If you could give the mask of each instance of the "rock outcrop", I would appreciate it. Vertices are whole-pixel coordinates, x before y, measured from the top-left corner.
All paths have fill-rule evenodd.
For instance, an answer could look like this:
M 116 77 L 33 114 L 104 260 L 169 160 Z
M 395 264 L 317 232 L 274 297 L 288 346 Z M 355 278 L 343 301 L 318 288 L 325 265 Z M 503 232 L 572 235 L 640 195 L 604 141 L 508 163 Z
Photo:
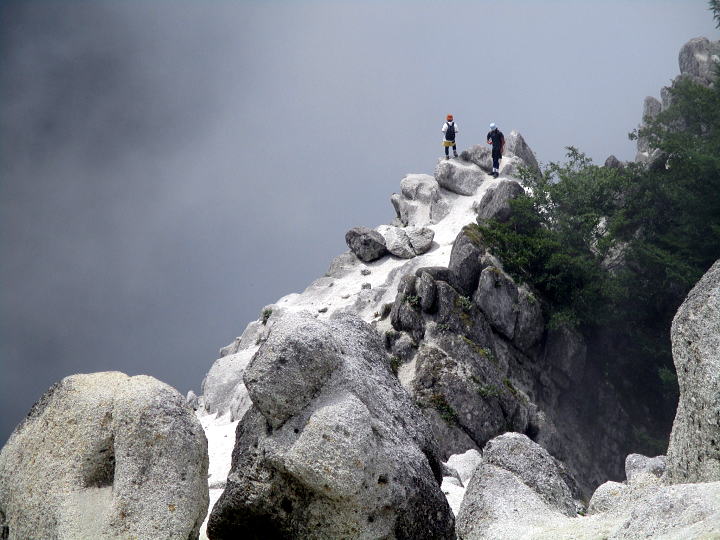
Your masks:
M 439 184 L 433 176 L 424 174 L 408 174 L 401 182 L 401 194 L 394 193 L 391 197 L 391 202 L 394 206 L 399 222 L 405 226 L 422 226 L 439 223 L 447 214 L 449 210 L 447 202 L 441 197 Z
M 244 380 L 254 404 L 240 421 L 227 488 L 212 511 L 208 527 L 209 538 L 342 538 L 453 538 L 454 517 L 440 489 L 442 469 L 437 448 L 426 420 L 390 372 L 380 338 L 367 323 L 350 314 L 322 322 L 307 313 L 288 314 L 276 324 L 245 372 Z
M 347 232 L 345 236 L 346 243 L 352 252 L 361 260 L 365 262 L 370 262 L 380 258 L 388 253 L 384 238 L 380 233 L 374 230 L 364 227 L 355 227 Z
M 507 222 L 511 216 L 511 212 L 510 201 L 524 194 L 525 192 L 521 184 L 514 180 L 503 180 L 494 187 L 486 192 L 477 209 L 479 220 L 489 220 L 493 219 L 502 222 Z
M 679 64 L 681 76 L 689 77 L 701 84 L 708 86 L 713 82 L 715 74 L 714 69 L 720 62 L 720 41 L 712 42 L 705 37 L 693 38 L 683 46 L 679 54 Z
M 612 456 L 623 455 L 626 442 L 632 435 L 632 426 L 612 387 L 597 384 L 597 367 L 587 362 L 587 345 L 579 333 L 564 326 L 546 333 L 540 299 L 526 286 L 519 286 L 487 251 L 478 228 L 472 225 L 464 228 L 454 242 L 448 267 L 421 267 L 412 275 L 403 278 L 391 310 L 390 320 L 394 330 L 409 336 L 416 345 L 397 356 L 402 359 L 403 384 L 425 408 L 445 458 L 472 448 L 481 448 L 488 440 L 510 429 L 527 434 L 563 460 L 587 497 L 603 480 L 622 476 L 622 461 Z M 391 346 L 390 353 L 397 354 Z
M 720 41 L 713 42 L 703 37 L 691 39 L 683 46 L 679 54 L 678 60 L 680 71 L 680 75 L 674 79 L 670 87 L 662 87 L 661 92 L 661 100 L 651 97 L 646 97 L 643 106 L 642 120 L 640 127 L 645 127 L 647 119 L 653 119 L 662 111 L 670 106 L 672 98 L 671 90 L 681 79 L 688 79 L 705 86 L 712 86 L 716 67 L 720 64 Z M 649 168 L 664 167 L 666 163 L 666 157 L 659 150 L 650 148 L 647 139 L 638 136 L 636 162 L 645 163 Z
M 680 397 L 667 454 L 667 479 L 673 483 L 720 481 L 720 259 L 709 270 L 693 288 L 676 314 L 672 326 L 672 349 L 680 390 Z
M 182 396 L 174 389 L 149 376 L 128 377 L 118 371 L 66 377 L 46 392 L 14 432 L 0 454 L 0 530 L 4 530 L 5 538 L 146 538 L 161 539 L 196 538 L 207 511 L 208 499 L 207 471 L 208 465 L 207 442 L 201 426 Z
M 539 165 L 534 153 L 519 132 L 513 130 L 507 138 L 506 141 L 506 151 L 518 157 L 522 161 L 525 166 L 535 170 L 539 170 Z
M 483 173 L 480 167 L 471 162 L 458 159 L 446 160 L 441 159 L 438 163 L 435 170 L 435 178 L 440 186 L 455 193 L 468 196 L 474 194 L 480 184 L 483 180 Z

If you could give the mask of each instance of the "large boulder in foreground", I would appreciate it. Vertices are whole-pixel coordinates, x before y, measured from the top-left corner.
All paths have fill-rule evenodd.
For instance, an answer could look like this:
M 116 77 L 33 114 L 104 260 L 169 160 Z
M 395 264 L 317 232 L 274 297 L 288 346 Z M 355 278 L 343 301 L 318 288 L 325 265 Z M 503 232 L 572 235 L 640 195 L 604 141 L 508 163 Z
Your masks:
M 0 531 L 5 528 L 5 538 L 52 538 L 57 539 L 108 538 L 196 539 L 207 511 L 208 499 L 208 460 L 207 443 L 202 427 L 183 397 L 171 387 L 149 376 L 130 377 L 117 371 L 66 377 L 45 393 L 14 432 L 0 454 Z
M 680 392 L 678 407 L 668 447 L 666 479 L 673 483 L 702 482 L 720 481 L 720 260 L 718 260 L 693 288 L 677 312 L 673 321 L 671 334 L 673 357 L 677 373 Z
M 346 243 L 350 249 L 358 258 L 364 262 L 370 262 L 380 258 L 388 253 L 384 238 L 379 232 L 365 227 L 356 227 L 349 230 L 345 236 Z
M 289 314 L 276 323 L 243 377 L 254 404 L 238 425 L 231 469 L 226 489 L 211 513 L 207 533 L 211 539 L 234 538 L 382 538 L 453 539 L 454 517 L 440 489 L 442 467 L 428 422 L 391 373 L 380 337 L 369 325 L 353 315 L 343 315 L 324 322 L 304 313 Z
M 475 471 L 469 483 L 458 515 L 457 526 L 458 537 L 464 539 L 499 538 L 530 538 L 532 529 L 540 528 L 549 517 L 575 516 L 575 508 L 570 489 L 563 479 L 555 460 L 541 447 L 520 433 L 506 433 L 488 442 L 483 453 L 483 462 Z
M 483 458 L 484 462 L 504 469 L 512 473 L 521 479 L 523 483 L 538 493 L 547 504 L 566 515 L 575 516 L 575 505 L 570 488 L 563 478 L 562 471 L 555 460 L 546 450 L 526 436 L 519 433 L 506 433 L 489 441 L 484 449 Z

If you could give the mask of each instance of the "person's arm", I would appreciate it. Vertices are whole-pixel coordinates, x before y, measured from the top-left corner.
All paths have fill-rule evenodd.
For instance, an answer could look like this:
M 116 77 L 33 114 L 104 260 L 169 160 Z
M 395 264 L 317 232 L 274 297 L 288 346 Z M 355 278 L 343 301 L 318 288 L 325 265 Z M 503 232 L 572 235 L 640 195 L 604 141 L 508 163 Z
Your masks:
M 505 141 L 504 135 L 501 135 L 501 155 L 504 155 Z
M 490 136 L 490 132 L 489 132 L 486 138 L 487 140 L 487 144 L 492 144 L 492 141 Z
M 443 125 L 442 130 L 441 130 L 443 134 L 447 132 L 446 131 L 448 127 L 448 125 L 446 121 Z

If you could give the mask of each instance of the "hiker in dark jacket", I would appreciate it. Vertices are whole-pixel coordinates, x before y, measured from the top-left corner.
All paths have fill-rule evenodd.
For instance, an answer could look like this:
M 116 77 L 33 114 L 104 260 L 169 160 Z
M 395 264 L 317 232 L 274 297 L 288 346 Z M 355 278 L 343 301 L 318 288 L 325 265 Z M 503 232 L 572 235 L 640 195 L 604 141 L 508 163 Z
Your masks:
M 455 137 L 458 132 L 458 128 L 454 121 L 452 114 L 448 114 L 445 122 L 442 128 L 442 131 L 444 135 L 443 145 L 445 149 L 446 159 L 449 159 L 449 147 L 453 148 L 454 157 L 458 157 L 455 140 Z
M 504 152 L 505 140 L 503 133 L 498 129 L 495 123 L 490 123 L 490 131 L 487 135 L 487 143 L 492 145 L 492 152 L 493 170 L 492 174 L 496 179 L 499 175 L 499 163 Z

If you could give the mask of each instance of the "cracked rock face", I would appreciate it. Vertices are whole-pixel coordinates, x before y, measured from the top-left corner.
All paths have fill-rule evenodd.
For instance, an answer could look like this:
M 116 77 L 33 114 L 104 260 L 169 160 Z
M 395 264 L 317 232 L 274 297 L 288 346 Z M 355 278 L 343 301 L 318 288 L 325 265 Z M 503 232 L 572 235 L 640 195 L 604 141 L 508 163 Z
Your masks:
M 680 397 L 668 448 L 666 478 L 673 483 L 720 481 L 720 261 L 717 261 L 693 288 L 673 319 L 671 335 L 673 355 L 680 391 Z
M 0 516 L 9 538 L 154 538 L 159 539 L 196 538 L 207 511 L 208 499 L 207 473 L 208 469 L 207 443 L 202 427 L 183 397 L 171 387 L 149 376 L 129 377 L 119 371 L 68 376 L 43 395 L 0 453 Z
M 342 315 L 325 322 L 316 319 L 308 312 L 287 315 L 278 321 L 246 370 L 244 380 L 254 404 L 238 424 L 231 470 L 225 492 L 213 509 L 208 526 L 209 538 L 224 538 L 453 538 L 454 518 L 440 487 L 442 470 L 437 447 L 426 419 L 392 374 L 379 336 L 370 326 L 354 315 Z

